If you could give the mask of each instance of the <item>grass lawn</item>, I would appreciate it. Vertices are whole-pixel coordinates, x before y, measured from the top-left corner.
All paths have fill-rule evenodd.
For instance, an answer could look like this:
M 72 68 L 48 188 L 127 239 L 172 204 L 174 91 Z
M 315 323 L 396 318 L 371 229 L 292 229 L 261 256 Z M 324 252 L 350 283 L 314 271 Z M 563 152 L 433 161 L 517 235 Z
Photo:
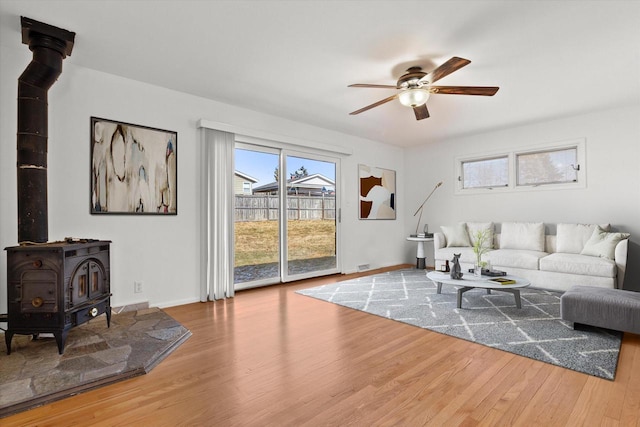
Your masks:
M 248 221 L 248 222 L 235 222 L 235 267 L 240 266 L 278 262 L 278 221 Z M 289 220 L 288 225 L 288 244 L 289 260 L 308 259 L 336 255 L 336 224 L 334 220 Z

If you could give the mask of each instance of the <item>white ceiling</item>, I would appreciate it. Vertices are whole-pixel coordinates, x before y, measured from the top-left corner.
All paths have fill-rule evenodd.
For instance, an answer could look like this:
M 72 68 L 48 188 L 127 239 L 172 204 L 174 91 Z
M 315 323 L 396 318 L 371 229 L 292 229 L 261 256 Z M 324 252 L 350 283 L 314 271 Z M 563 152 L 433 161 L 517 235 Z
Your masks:
M 421 145 L 430 141 L 640 102 L 640 1 L 249 1 L 105 1 L 0 0 L 0 43 L 13 47 L 20 44 L 20 15 L 76 32 L 76 41 L 71 58 L 64 60 L 78 65 L 365 138 L 401 146 Z M 501 86 L 495 97 L 433 95 L 428 103 L 431 118 L 417 122 L 412 111 L 395 101 L 352 117 L 348 113 L 393 94 L 387 89 L 347 88 L 350 83 L 392 84 L 410 65 L 420 65 L 429 71 L 454 56 L 470 59 L 472 63 L 437 82 L 442 85 L 478 85 Z

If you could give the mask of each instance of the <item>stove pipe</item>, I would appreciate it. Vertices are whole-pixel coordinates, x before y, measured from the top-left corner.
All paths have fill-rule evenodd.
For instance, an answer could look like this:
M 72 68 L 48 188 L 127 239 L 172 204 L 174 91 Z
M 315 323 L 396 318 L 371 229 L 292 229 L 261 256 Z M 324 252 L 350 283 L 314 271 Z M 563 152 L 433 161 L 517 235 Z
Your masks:
M 22 36 L 22 43 L 28 45 L 33 54 L 33 59 L 18 80 L 17 166 L 18 220 L 18 243 L 44 243 L 48 241 L 47 169 L 48 111 L 47 93 L 62 71 L 62 60 L 72 52 L 75 33 L 27 18 L 21 16 Z

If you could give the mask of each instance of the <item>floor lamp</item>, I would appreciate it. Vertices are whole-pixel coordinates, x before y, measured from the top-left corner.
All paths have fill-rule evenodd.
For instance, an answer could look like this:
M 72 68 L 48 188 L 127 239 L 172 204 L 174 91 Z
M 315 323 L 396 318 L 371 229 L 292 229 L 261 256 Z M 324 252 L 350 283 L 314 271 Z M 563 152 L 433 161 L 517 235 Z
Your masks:
M 416 228 L 416 232 L 415 235 L 417 238 L 418 234 L 418 231 L 420 224 L 424 206 L 429 199 L 437 189 L 439 187 L 442 185 L 442 182 L 438 182 L 434 188 L 431 192 L 419 207 L 413 216 L 415 217 L 419 212 L 420 214 Z

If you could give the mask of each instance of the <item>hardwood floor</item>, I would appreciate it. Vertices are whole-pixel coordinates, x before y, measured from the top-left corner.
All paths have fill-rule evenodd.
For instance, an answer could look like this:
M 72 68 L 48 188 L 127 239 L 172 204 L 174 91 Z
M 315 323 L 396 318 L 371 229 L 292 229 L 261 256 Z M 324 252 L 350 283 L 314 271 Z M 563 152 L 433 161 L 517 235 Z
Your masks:
M 615 382 L 601 379 L 415 327 L 295 294 L 296 290 L 354 277 L 334 276 L 239 292 L 234 299 L 212 303 L 198 303 L 165 309 L 168 313 L 192 331 L 194 335 L 149 374 L 79 395 L 0 420 L 3 427 L 28 425 L 49 426 L 81 425 L 102 426 L 296 426 L 391 425 L 410 426 L 433 425 L 559 426 L 576 425 L 638 426 L 640 417 L 640 336 L 625 333 Z

